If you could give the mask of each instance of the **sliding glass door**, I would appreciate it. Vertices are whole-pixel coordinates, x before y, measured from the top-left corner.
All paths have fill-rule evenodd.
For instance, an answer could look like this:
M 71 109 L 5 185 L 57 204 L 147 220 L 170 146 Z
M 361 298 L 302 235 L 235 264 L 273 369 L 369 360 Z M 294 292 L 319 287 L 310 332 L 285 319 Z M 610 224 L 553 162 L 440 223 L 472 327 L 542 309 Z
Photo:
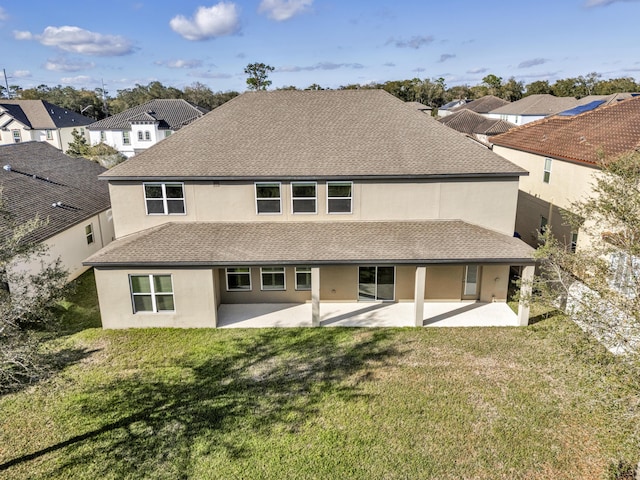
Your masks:
M 393 301 L 395 288 L 395 267 L 391 266 L 364 266 L 359 268 L 359 278 L 358 299 L 362 301 Z

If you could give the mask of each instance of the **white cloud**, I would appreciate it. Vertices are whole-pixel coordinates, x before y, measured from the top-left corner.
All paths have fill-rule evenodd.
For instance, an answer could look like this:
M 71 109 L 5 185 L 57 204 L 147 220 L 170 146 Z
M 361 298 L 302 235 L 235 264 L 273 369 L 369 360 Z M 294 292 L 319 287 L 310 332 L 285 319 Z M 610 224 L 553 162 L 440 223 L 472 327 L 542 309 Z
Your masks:
M 178 69 L 182 68 L 191 69 L 196 68 L 202 66 L 202 61 L 195 59 L 190 60 L 179 59 L 175 60 L 171 60 L 154 62 L 158 65 L 165 66 L 169 68 Z
M 13 72 L 12 77 L 17 78 L 30 78 L 32 75 L 30 71 L 28 70 L 17 70 Z
M 257 11 L 260 13 L 266 13 L 268 17 L 273 20 L 280 21 L 288 20 L 294 16 L 303 13 L 311 7 L 313 0 L 262 0 Z
M 0 6 L 0 21 L 8 20 L 9 16 L 8 15 L 4 9 L 4 8 Z
M 14 38 L 18 40 L 30 40 L 35 39 L 45 46 L 55 47 L 68 52 L 79 54 L 101 56 L 119 56 L 132 53 L 134 49 L 132 43 L 124 37 L 117 35 L 107 35 L 89 31 L 76 26 L 63 26 L 59 27 L 49 26 L 44 29 L 43 33 L 39 35 L 35 35 L 27 31 L 14 31 Z
M 89 69 L 95 67 L 95 63 L 91 62 L 87 62 L 80 60 L 76 60 L 68 59 L 64 57 L 59 57 L 52 59 L 48 59 L 44 66 L 45 69 L 50 71 L 73 72 Z
M 82 85 L 97 84 L 98 82 L 97 80 L 89 76 L 83 75 L 79 75 L 72 77 L 62 77 L 61 82 L 65 84 L 76 85 Z
M 287 66 L 281 67 L 276 70 L 278 72 L 297 72 L 304 71 L 327 70 L 336 70 L 342 68 L 361 69 L 365 67 L 361 64 L 357 63 L 341 63 L 325 62 L 321 62 L 311 66 Z
M 222 36 L 231 35 L 238 32 L 240 28 L 238 12 L 235 3 L 228 3 L 224 1 L 210 7 L 199 7 L 192 19 L 188 19 L 182 15 L 178 15 L 170 20 L 170 27 L 177 33 L 186 39 L 194 41 L 203 40 Z
M 637 0 L 587 0 L 585 3 L 585 7 L 589 8 L 592 7 L 606 6 L 610 5 L 614 3 L 623 2 L 628 2 L 639 1 Z

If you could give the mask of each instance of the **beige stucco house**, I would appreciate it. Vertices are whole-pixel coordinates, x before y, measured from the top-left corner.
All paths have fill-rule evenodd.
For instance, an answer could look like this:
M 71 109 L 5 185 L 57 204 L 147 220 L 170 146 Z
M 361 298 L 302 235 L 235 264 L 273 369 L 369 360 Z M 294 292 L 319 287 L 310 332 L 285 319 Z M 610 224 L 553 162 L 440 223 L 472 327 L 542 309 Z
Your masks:
M 88 256 L 97 252 L 109 243 L 114 237 L 108 190 L 103 182 L 98 181 L 98 175 L 106 170 L 97 164 L 81 158 L 71 158 L 47 143 L 31 141 L 12 145 L 0 146 L 0 184 L 4 208 L 19 225 L 37 217 L 48 221 L 46 225 L 33 231 L 25 240 L 45 244 L 48 254 L 44 257 L 35 257 L 28 263 L 16 262 L 10 267 L 14 270 L 35 273 L 41 269 L 41 260 L 49 262 L 59 258 L 69 273 L 69 281 L 75 278 L 88 269 L 82 262 Z M 5 223 L 0 228 L 0 235 L 12 235 Z
M 79 114 L 73 111 L 42 100 L 14 100 L 0 99 L 0 145 L 7 145 L 24 142 L 34 141 L 45 142 L 64 152 L 68 149 L 70 143 L 74 141 L 72 133 L 75 129 L 89 141 L 88 125 L 94 122 L 94 119 Z
M 423 326 L 425 302 L 476 300 L 480 302 L 506 302 L 510 266 L 523 266 L 527 279 L 533 272 L 532 248 L 513 236 L 519 179 L 526 171 L 381 90 L 251 92 L 238 96 L 153 147 L 100 175 L 109 184 L 116 241 L 85 260 L 95 271 L 104 328 L 153 327 L 216 327 L 221 305 L 311 304 L 308 326 L 322 325 L 321 309 L 326 302 L 407 302 L 414 306 L 411 324 Z M 526 324 L 529 310 L 522 304 L 519 322 Z
M 592 194 L 593 177 L 599 174 L 598 159 L 602 157 L 612 159 L 621 154 L 637 148 L 640 143 L 640 97 L 635 97 L 572 116 L 557 115 L 513 129 L 504 134 L 493 137 L 493 151 L 530 172 L 529 176 L 520 177 L 516 230 L 529 245 L 538 246 L 538 233 L 548 225 L 556 237 L 576 249 L 580 249 L 591 241 L 567 225 L 561 214 L 561 210 L 571 210 L 571 204 Z

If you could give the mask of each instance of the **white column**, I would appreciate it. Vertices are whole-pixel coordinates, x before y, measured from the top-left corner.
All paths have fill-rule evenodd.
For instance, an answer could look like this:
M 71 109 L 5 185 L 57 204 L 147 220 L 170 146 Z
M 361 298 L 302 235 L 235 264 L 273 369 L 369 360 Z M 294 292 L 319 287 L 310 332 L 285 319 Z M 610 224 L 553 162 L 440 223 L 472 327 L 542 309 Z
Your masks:
M 422 327 L 424 319 L 424 299 L 425 293 L 426 271 L 426 266 L 416 266 L 415 281 L 414 306 L 414 319 L 416 327 Z
M 213 327 L 217 329 L 218 319 L 218 296 L 219 270 L 216 268 L 212 268 L 212 296 L 211 294 L 212 302 L 212 313 Z
M 319 267 L 311 267 L 311 285 L 312 307 L 312 327 L 320 327 L 320 271 Z
M 518 321 L 520 326 L 528 326 L 530 310 L 530 305 L 535 267 L 534 265 L 524 266 L 521 278 L 520 297 L 518 308 Z

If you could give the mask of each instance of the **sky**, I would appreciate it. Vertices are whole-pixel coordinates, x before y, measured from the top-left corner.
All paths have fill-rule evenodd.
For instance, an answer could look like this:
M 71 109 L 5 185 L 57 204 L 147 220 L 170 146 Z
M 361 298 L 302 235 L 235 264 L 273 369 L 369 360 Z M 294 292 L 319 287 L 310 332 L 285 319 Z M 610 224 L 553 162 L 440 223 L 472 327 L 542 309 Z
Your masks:
M 104 87 L 113 97 L 120 90 L 156 81 L 181 89 L 198 81 L 215 91 L 246 91 L 245 65 L 258 62 L 275 67 L 269 77 L 273 88 L 292 86 L 303 89 L 315 83 L 325 88 L 416 78 L 444 78 L 447 87 L 464 84 L 477 85 L 488 73 L 529 83 L 536 80 L 554 80 L 599 72 L 603 79 L 625 77 L 640 79 L 640 55 L 638 27 L 640 0 L 327 0 L 110 0 L 106 1 L 34 0 L 21 2 L 0 0 L 0 68 L 5 70 L 9 84 L 29 88 L 42 84 L 92 89 Z M 0 83 L 5 84 L 0 70 Z

